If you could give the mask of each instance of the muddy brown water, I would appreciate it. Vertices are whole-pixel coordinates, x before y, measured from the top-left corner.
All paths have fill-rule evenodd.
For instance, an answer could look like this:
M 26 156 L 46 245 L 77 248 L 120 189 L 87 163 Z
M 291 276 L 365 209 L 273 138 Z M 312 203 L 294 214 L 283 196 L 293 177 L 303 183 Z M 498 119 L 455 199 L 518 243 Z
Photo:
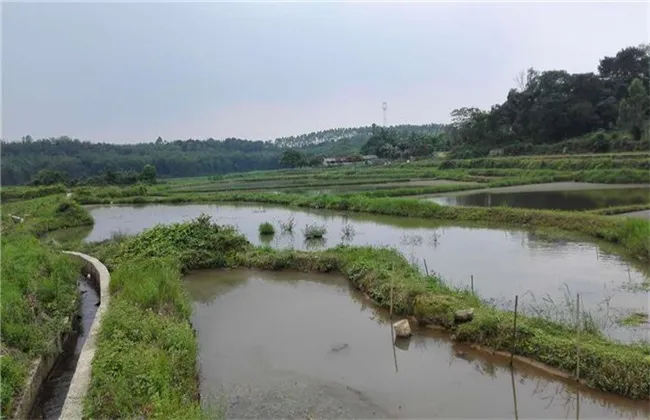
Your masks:
M 648 404 L 576 386 L 575 382 L 558 380 L 536 369 L 517 364 L 512 372 L 506 360 L 454 343 L 443 333 L 416 329 L 414 337 L 393 343 L 388 315 L 351 288 L 347 280 L 340 276 L 282 272 L 263 272 L 248 270 L 210 270 L 191 273 L 185 277 L 185 284 L 193 303 L 192 323 L 198 334 L 201 400 L 206 410 L 223 409 L 227 418 L 519 418 L 648 418 L 650 411 Z
M 89 281 L 82 277 L 79 281 L 79 290 L 81 294 L 79 317 L 75 323 L 73 331 L 63 345 L 63 350 L 38 393 L 37 399 L 30 415 L 29 419 L 59 419 L 77 363 L 78 359 L 95 316 L 99 299 L 99 294 L 97 290 Z
M 210 214 L 216 223 L 235 225 L 253 244 L 267 244 L 276 248 L 323 249 L 341 244 L 387 246 L 397 249 L 424 271 L 425 260 L 429 272 L 437 272 L 447 283 L 469 289 L 473 275 L 475 290 L 483 297 L 504 308 L 512 309 L 515 295 L 519 295 L 520 308 L 529 312 L 538 312 L 553 318 L 573 319 L 575 311 L 564 302 L 567 295 L 574 299 L 580 293 L 583 306 L 592 312 L 596 323 L 613 338 L 624 340 L 648 339 L 648 323 L 637 327 L 622 327 L 615 322 L 631 312 L 648 312 L 650 294 L 640 286 L 649 279 L 646 265 L 637 265 L 592 243 L 550 239 L 521 230 L 447 225 L 432 220 L 362 214 L 298 210 L 280 207 L 241 205 L 163 205 L 95 207 L 90 210 L 96 222 L 86 240 L 95 241 L 109 238 L 113 232 L 136 233 L 160 223 L 171 223 L 190 220 L 204 213 Z M 327 232 L 323 241 L 304 241 L 302 231 L 306 224 L 326 225 Z M 257 226 L 266 221 L 273 223 L 279 231 L 272 237 L 260 237 Z M 293 217 L 296 225 L 294 234 L 280 234 L 278 224 Z M 353 227 L 353 235 L 344 238 L 341 228 L 348 225 Z
M 627 185 L 623 186 L 593 185 L 585 186 L 579 183 L 561 183 L 557 184 L 543 184 L 535 189 L 532 185 L 527 189 L 521 186 L 513 187 L 498 188 L 482 191 L 451 193 L 429 198 L 428 200 L 444 205 L 459 206 L 473 206 L 490 207 L 503 206 L 523 208 L 567 210 L 581 211 L 618 206 L 644 204 L 650 202 L 650 188 L 646 185 Z

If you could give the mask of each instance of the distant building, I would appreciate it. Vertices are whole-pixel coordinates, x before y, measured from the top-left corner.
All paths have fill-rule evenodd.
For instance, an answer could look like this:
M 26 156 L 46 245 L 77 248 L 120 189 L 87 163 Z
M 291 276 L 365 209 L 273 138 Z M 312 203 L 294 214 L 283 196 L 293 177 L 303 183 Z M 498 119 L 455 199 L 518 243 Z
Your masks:
M 374 155 L 366 155 L 364 156 L 354 155 L 352 156 L 335 157 L 327 158 L 323 158 L 323 166 L 330 166 L 351 165 L 357 163 L 361 163 L 370 164 L 378 162 L 378 156 Z

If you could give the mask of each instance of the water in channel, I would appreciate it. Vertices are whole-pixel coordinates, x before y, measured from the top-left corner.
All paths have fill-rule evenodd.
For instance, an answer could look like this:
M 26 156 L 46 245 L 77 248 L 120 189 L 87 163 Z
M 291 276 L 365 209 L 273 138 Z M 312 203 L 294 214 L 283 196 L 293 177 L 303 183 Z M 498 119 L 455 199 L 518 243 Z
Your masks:
M 619 321 L 632 313 L 648 314 L 648 266 L 635 264 L 592 243 L 553 239 L 520 230 L 451 225 L 424 219 L 300 210 L 279 207 L 242 205 L 205 205 L 164 205 L 95 207 L 91 211 L 96 223 L 86 240 L 95 241 L 109 238 L 113 232 L 137 233 L 158 223 L 171 223 L 190 220 L 204 213 L 210 214 L 216 223 L 235 225 L 253 244 L 268 244 L 276 248 L 323 249 L 341 244 L 387 246 L 395 248 L 423 270 L 426 261 L 428 271 L 434 271 L 451 285 L 469 288 L 473 277 L 475 289 L 479 295 L 504 308 L 512 309 L 515 294 L 519 296 L 520 310 L 560 320 L 573 320 L 574 312 L 568 301 L 580 293 L 581 303 L 592 315 L 599 327 L 611 337 L 625 341 L 648 339 L 648 323 L 632 326 L 620 325 Z M 308 224 L 324 225 L 328 232 L 322 241 L 305 241 L 301 231 Z M 273 237 L 261 237 L 258 232 L 259 223 L 272 222 L 278 231 Z M 283 234 L 279 232 L 278 223 L 294 218 L 296 226 L 294 234 Z M 352 226 L 352 235 L 343 235 L 344 226 Z
M 507 360 L 455 344 L 445 334 L 426 329 L 416 331 L 413 337 L 393 342 L 388 313 L 377 308 L 351 287 L 346 279 L 337 275 L 310 274 L 291 272 L 263 272 L 239 269 L 198 271 L 185 276 L 185 285 L 193 302 L 192 324 L 198 332 L 201 400 L 206 410 L 222 410 L 228 418 L 589 418 L 647 418 L 650 414 L 647 402 L 636 401 L 576 386 L 575 382 L 557 380 L 540 371 L 515 363 L 514 371 L 510 370 Z

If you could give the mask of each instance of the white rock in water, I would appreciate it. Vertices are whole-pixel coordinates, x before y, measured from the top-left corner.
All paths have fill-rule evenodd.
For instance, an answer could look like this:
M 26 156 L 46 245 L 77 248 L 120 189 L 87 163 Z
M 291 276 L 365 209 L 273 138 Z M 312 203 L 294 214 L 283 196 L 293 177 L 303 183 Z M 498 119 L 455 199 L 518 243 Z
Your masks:
M 396 322 L 393 325 L 394 330 L 398 338 L 399 337 L 410 337 L 412 333 L 409 322 L 406 318 Z

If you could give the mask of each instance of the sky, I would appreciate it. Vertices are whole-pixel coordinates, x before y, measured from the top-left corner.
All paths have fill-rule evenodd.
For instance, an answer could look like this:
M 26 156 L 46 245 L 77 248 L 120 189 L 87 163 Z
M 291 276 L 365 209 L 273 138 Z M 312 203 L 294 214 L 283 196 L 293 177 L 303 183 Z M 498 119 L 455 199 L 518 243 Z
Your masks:
M 6 3 L 1 4 L 2 138 L 15 141 L 28 134 L 35 138 L 67 136 L 95 142 L 128 143 L 153 141 L 159 136 L 167 140 L 235 137 L 264 140 L 326 129 L 382 123 L 382 101 L 388 102 L 387 124 L 449 122 L 451 110 L 466 106 L 485 108 L 504 101 L 519 71 L 532 67 L 539 70 L 565 69 L 571 72 L 596 72 L 599 58 L 615 55 L 622 48 L 648 42 L 650 30 L 650 9 L 647 3 L 462 3 L 244 2 L 149 2 Z

